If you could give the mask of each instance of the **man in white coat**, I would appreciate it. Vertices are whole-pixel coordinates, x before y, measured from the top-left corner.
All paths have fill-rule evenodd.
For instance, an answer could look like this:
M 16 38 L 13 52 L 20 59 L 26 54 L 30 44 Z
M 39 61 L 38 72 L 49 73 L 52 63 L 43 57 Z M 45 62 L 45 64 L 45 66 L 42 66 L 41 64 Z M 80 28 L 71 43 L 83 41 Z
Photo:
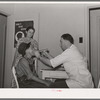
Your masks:
M 64 80 L 57 81 L 50 86 L 53 88 L 93 88 L 94 86 L 92 79 L 92 77 L 90 73 L 87 68 L 87 62 L 77 48 L 74 44 L 74 40 L 72 36 L 69 34 L 63 34 L 61 37 L 60 41 L 60 45 L 63 51 L 64 52 L 59 55 L 55 57 L 52 57 L 49 53 L 45 52 L 43 52 L 44 57 L 40 55 L 39 51 L 35 52 L 36 57 L 42 62 L 52 68 L 54 68 L 62 64 L 63 64 L 65 70 L 69 77 L 68 79 Z

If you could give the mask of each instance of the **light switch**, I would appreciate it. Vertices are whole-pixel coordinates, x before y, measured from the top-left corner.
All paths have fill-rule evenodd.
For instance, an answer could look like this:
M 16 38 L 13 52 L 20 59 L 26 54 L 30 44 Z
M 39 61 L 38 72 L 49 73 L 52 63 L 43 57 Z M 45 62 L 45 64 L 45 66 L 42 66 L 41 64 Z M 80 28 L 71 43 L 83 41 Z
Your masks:
M 83 37 L 79 37 L 79 43 L 83 43 Z

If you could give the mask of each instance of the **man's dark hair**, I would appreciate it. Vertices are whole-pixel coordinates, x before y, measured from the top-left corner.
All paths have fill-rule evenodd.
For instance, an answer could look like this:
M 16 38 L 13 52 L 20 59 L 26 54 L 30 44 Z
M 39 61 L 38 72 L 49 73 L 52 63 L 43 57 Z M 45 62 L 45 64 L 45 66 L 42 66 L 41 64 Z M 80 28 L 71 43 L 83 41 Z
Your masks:
M 63 38 L 64 40 L 68 40 L 70 43 L 74 44 L 74 40 L 72 36 L 70 34 L 66 33 L 67 34 L 64 34 L 60 37 Z
M 25 51 L 29 48 L 31 43 L 25 43 L 23 42 L 19 45 L 18 50 L 19 54 L 21 54 L 24 58 L 25 53 L 26 55 Z

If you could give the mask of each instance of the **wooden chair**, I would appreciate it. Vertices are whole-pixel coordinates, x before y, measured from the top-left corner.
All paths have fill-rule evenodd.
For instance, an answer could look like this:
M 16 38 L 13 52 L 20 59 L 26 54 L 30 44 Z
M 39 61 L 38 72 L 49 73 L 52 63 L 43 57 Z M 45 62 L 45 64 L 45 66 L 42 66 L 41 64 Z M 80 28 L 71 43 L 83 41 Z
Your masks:
M 13 75 L 17 88 L 19 88 L 18 80 L 17 79 L 15 67 L 13 65 L 12 70 Z

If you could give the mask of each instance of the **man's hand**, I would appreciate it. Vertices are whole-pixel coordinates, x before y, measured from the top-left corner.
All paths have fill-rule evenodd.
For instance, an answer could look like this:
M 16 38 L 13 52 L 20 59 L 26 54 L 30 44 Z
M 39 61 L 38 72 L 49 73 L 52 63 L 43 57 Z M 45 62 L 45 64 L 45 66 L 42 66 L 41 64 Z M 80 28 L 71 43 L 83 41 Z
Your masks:
M 49 55 L 47 51 L 43 51 L 41 54 L 42 56 L 48 58 L 48 54 Z
M 41 56 L 44 57 L 48 57 L 46 56 L 47 54 L 45 53 L 49 53 L 49 50 L 48 49 L 44 49 L 39 51 Z

